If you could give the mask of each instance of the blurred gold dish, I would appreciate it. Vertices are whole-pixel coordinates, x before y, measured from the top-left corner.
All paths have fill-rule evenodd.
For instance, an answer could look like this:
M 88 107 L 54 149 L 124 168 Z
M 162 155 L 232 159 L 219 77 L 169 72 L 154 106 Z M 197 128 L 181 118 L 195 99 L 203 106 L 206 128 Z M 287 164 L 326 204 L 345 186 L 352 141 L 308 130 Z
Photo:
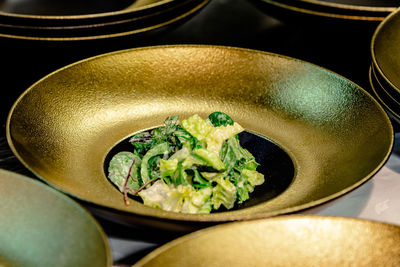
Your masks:
M 376 29 L 371 41 L 371 49 L 372 65 L 376 76 L 381 82 L 387 92 L 396 99 L 396 101 L 400 102 L 400 44 L 400 38 L 398 33 L 400 29 L 400 9 L 397 9 L 382 21 Z
M 74 24 L 80 22 L 105 21 L 118 19 L 128 15 L 141 16 L 149 13 L 146 12 L 155 12 L 160 11 L 160 8 L 167 8 L 179 2 L 175 0 L 126 0 L 114 2 L 112 1 L 89 1 L 63 0 L 59 1 L 43 0 L 24 0 L 20 1 L 6 0 L 0 4 L 0 21 L 7 22 L 12 22 L 16 25 L 31 25 L 28 23 L 36 23 L 43 26 L 43 23 L 49 23 L 48 25 L 55 23 L 53 26 L 60 24 Z
M 24 266 L 29 267 L 44 266 L 83 266 L 104 267 L 111 266 L 112 258 L 106 235 L 92 216 L 78 204 L 63 194 L 38 181 L 12 172 L 0 169 L 0 249 L 0 266 Z
M 12 21 L 7 17 L 5 18 L 0 15 L 0 37 L 8 39 L 18 39 L 36 41 L 43 41 L 60 42 L 69 41 L 73 42 L 114 38 L 135 35 L 175 24 L 189 18 L 208 4 L 209 0 L 196 0 L 174 1 L 159 1 L 160 4 L 149 5 L 154 9 L 141 9 L 136 13 L 132 12 L 126 13 L 117 13 L 118 15 L 103 18 L 98 16 L 90 17 L 79 20 L 75 17 L 69 18 L 64 18 L 60 17 L 44 19 L 40 17 L 28 23 L 25 18 L 18 21 Z
M 400 266 L 400 227 L 393 225 L 365 220 L 336 217 L 302 216 L 281 216 L 275 218 L 231 223 L 212 227 L 184 236 L 166 244 L 150 253 L 133 266 L 233 266 L 358 266 Z
M 266 12 L 271 12 L 276 11 L 277 13 L 286 14 L 299 15 L 305 18 L 310 18 L 312 17 L 320 19 L 324 18 L 339 21 L 381 21 L 399 6 L 398 1 L 394 0 L 251 0 L 252 2 L 265 9 Z
M 65 67 L 45 77 L 26 90 L 13 105 L 7 121 L 7 137 L 11 148 L 20 161 L 38 177 L 52 186 L 90 205 L 99 215 L 118 222 L 132 223 L 181 231 L 187 231 L 217 223 L 271 216 L 298 211 L 315 206 L 343 195 L 370 179 L 384 164 L 391 152 L 394 137 L 390 120 L 379 104 L 360 87 L 330 71 L 302 61 L 271 53 L 230 47 L 177 45 L 140 48 L 115 52 L 87 59 Z M 158 210 L 134 201 L 128 206 L 122 201 L 120 192 L 107 179 L 105 170 L 111 154 L 122 149 L 127 138 L 134 133 L 159 126 L 161 121 L 172 114 L 184 117 L 195 114 L 205 117 L 213 111 L 220 111 L 228 114 L 246 130 L 248 144 L 243 148 L 254 148 L 252 152 L 264 168 L 265 183 L 257 188 L 248 203 L 233 210 L 208 214 L 183 214 Z
M 400 121 L 400 108 L 399 104 L 394 97 L 395 96 L 390 95 L 388 91 L 387 92 L 376 76 L 377 75 L 374 70 L 373 66 L 371 66 L 369 72 L 369 79 L 371 88 L 373 93 L 375 97 L 385 109 L 391 117 L 393 119 L 397 122 L 399 123 Z

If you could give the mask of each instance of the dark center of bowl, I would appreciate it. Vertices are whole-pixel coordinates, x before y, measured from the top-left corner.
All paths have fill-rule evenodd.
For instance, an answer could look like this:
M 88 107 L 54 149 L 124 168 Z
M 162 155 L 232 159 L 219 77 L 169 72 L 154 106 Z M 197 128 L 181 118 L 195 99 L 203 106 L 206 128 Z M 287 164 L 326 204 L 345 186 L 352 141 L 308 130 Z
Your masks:
M 256 205 L 271 199 L 277 196 L 287 189 L 293 180 L 295 172 L 294 164 L 288 154 L 280 147 L 271 141 L 264 137 L 246 131 L 239 134 L 240 144 L 252 154 L 260 165 L 258 166 L 257 171 L 263 174 L 265 178 L 265 181 L 262 185 L 256 186 L 254 191 L 250 194 L 250 198 L 239 206 L 236 208 L 244 208 Z

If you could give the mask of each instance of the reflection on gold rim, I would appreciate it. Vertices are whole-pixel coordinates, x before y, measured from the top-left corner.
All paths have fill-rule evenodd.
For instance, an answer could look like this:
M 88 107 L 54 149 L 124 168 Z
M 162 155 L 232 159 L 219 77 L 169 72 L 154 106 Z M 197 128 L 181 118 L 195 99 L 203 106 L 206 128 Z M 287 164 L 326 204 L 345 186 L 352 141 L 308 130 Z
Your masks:
M 384 20 L 387 15 L 395 10 L 395 8 L 381 8 L 365 7 L 341 5 L 336 5 L 332 3 L 325 3 L 320 5 L 326 5 L 328 7 L 342 8 L 346 11 L 352 11 L 350 10 L 359 11 L 372 12 L 372 14 L 359 15 L 355 15 L 343 14 L 339 12 L 335 13 L 336 12 L 327 12 L 319 11 L 317 6 L 315 10 L 311 9 L 302 8 L 301 6 L 296 6 L 279 2 L 280 1 L 268 0 L 259 0 L 267 3 L 282 8 L 301 13 L 323 17 L 331 18 L 336 19 L 350 20 L 367 21 L 380 21 Z M 307 1 L 307 3 L 312 3 L 316 1 Z M 374 13 L 378 12 L 378 14 Z
M 397 7 L 383 7 L 356 5 L 346 4 L 342 4 L 334 3 L 318 0 L 297 0 L 300 2 L 315 4 L 317 6 L 324 6 L 338 8 L 346 10 L 370 11 L 377 12 L 377 11 L 386 12 L 390 12 L 394 11 Z

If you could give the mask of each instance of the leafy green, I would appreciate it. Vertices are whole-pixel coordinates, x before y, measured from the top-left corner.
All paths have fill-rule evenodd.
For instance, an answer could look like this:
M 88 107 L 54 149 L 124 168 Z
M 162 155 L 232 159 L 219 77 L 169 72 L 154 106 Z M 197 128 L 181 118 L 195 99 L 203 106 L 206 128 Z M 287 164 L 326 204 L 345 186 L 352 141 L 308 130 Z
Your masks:
M 178 165 L 177 171 L 173 174 L 172 179 L 172 183 L 175 185 L 186 185 L 190 184 L 190 178 L 186 171 L 185 167 L 180 163 Z
M 153 147 L 148 151 L 146 153 L 143 157 L 141 164 L 141 168 L 140 172 L 142 180 L 143 184 L 144 183 L 148 182 L 151 178 L 155 178 L 154 176 L 150 178 L 150 173 L 149 166 L 154 165 L 152 164 L 148 164 L 152 162 L 151 159 L 152 158 L 159 155 L 163 155 L 168 154 L 169 146 L 168 142 L 164 142 Z
M 255 186 L 264 183 L 264 176 L 256 170 L 258 165 L 253 155 L 240 145 L 238 134 L 244 129 L 226 114 L 221 112 L 214 112 L 205 120 L 196 114 L 180 122 L 177 116 L 167 117 L 163 126 L 133 135 L 129 140 L 132 145 L 132 152 L 120 152 L 113 157 L 108 168 L 110 181 L 114 183 L 121 192 L 139 195 L 143 201 L 144 205 L 168 211 L 188 213 L 209 213 L 213 210 L 218 210 L 221 206 L 230 209 L 248 199 Z
M 202 177 L 200 173 L 197 169 L 192 169 L 193 173 L 192 184 L 194 188 L 199 189 L 204 188 L 211 187 L 211 182 L 208 181 Z
M 264 176 L 256 171 L 258 164 L 255 160 L 254 156 L 247 150 L 240 146 L 239 140 L 236 136 L 228 139 L 224 145 L 221 151 L 220 156 L 223 160 L 226 170 L 228 174 L 229 180 L 233 182 L 237 188 L 237 195 L 239 204 L 249 199 L 249 194 L 254 190 L 255 182 L 256 180 L 257 185 L 264 183 Z
M 180 150 L 176 151 L 169 159 L 171 160 L 173 159 L 177 159 L 179 163 L 180 162 L 184 160 L 191 155 L 191 151 L 190 147 L 186 146 L 183 146 Z
M 188 132 L 193 136 L 199 140 L 204 140 L 208 134 L 212 129 L 213 126 L 206 121 L 202 119 L 199 115 L 196 114 L 192 116 L 181 122 L 181 126 Z
M 162 201 L 163 201 L 168 197 L 169 187 L 162 180 L 158 180 L 151 186 L 139 192 L 138 195 L 142 198 L 144 205 L 152 207 L 161 209 L 165 209 L 162 205 Z
M 250 185 L 255 186 L 260 185 L 264 183 L 264 176 L 258 172 L 253 170 L 243 169 L 242 171 L 242 175 L 246 178 Z
M 135 134 L 130 138 L 129 142 L 134 146 L 136 153 L 142 156 L 150 149 L 155 146 L 159 144 L 167 142 L 168 143 L 173 142 L 171 143 L 176 143 L 175 137 L 173 135 L 176 130 L 177 130 L 179 121 L 178 120 L 178 116 L 167 117 L 163 124 L 165 125 L 148 132 L 148 131 Z
M 202 204 L 197 211 L 198 214 L 208 214 L 212 211 L 213 207 L 212 202 L 210 197 L 209 199 Z
M 214 209 L 219 209 L 221 205 L 225 206 L 226 209 L 230 209 L 233 208 L 236 198 L 236 192 L 237 190 L 235 186 L 227 179 L 225 179 L 221 177 L 219 177 L 219 178 L 215 180 L 217 184 L 213 189 L 212 202 Z
M 212 193 L 212 188 L 206 188 L 196 191 L 190 186 L 184 186 L 180 185 L 176 187 L 172 187 L 165 184 L 162 180 L 159 180 L 147 189 L 143 190 L 139 192 L 139 196 L 143 199 L 144 204 L 151 207 L 162 209 L 168 211 L 180 212 L 189 213 L 197 213 L 201 212 L 205 213 L 208 209 L 207 204 L 206 204 L 209 200 Z
M 130 152 L 122 151 L 115 155 L 110 162 L 108 170 L 109 174 L 109 178 L 118 188 L 122 193 L 127 177 L 128 181 L 126 184 L 126 189 L 128 192 L 132 193 L 136 190 L 141 186 L 142 182 L 140 178 L 139 167 L 140 169 L 141 160 L 138 156 Z M 130 170 L 130 174 L 128 178 L 128 176 Z
M 178 166 L 178 159 L 173 159 L 165 160 L 161 159 L 160 162 L 160 172 L 162 177 L 171 176 L 177 170 Z
M 231 117 L 230 117 L 226 114 L 222 112 L 212 112 L 208 117 L 208 118 L 215 127 L 223 125 L 221 126 L 233 125 L 234 123 L 234 122 Z
M 225 166 L 218 156 L 218 155 L 212 152 L 210 152 L 205 149 L 199 148 L 201 149 L 197 149 L 193 150 L 193 154 L 199 158 L 203 161 L 207 163 L 207 165 L 213 168 L 217 171 L 223 171 L 225 168 Z
M 153 141 L 151 133 L 147 132 L 141 132 L 143 133 L 134 134 L 129 141 L 134 147 L 134 151 L 139 155 L 141 156 L 144 155 L 147 150 L 150 149 L 153 143 Z
M 204 146 L 203 142 L 199 141 L 196 137 L 192 136 L 189 132 L 179 126 L 173 134 L 177 139 L 177 145 L 179 148 L 183 146 L 184 144 L 188 144 L 191 149 L 200 148 Z
M 243 128 L 237 123 L 235 123 L 232 125 L 213 127 L 210 131 L 205 139 L 205 141 L 207 145 L 207 150 L 213 152 L 217 154 L 219 154 L 222 147 L 224 141 L 238 134 L 243 131 Z

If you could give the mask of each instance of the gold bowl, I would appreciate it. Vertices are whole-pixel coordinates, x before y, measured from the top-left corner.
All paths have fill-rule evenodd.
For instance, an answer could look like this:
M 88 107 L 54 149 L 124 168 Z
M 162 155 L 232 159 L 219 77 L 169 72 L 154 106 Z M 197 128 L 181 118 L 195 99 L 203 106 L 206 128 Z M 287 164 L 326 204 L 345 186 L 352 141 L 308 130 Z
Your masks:
M 112 260 L 111 253 L 105 233 L 89 212 L 65 195 L 37 180 L 12 172 L 0 169 L 0 214 L 0 266 L 19 266 L 34 267 L 39 266 L 43 267 L 60 266 L 80 266 L 107 267 L 111 266 Z
M 27 89 L 14 104 L 7 120 L 7 137 L 10 147 L 22 163 L 36 175 L 52 186 L 89 205 L 100 215 L 116 221 L 129 224 L 133 223 L 182 231 L 186 231 L 216 223 L 265 217 L 294 212 L 309 208 L 341 196 L 357 187 L 372 177 L 384 164 L 391 152 L 394 136 L 390 120 L 379 104 L 360 87 L 330 71 L 302 61 L 271 53 L 245 49 L 215 46 L 193 46 L 179 45 L 140 48 L 115 52 L 87 59 L 68 66 L 48 75 Z M 120 193 L 108 180 L 104 170 L 107 156 L 114 147 L 133 133 L 160 125 L 168 115 L 178 115 L 182 118 L 196 113 L 204 117 L 214 111 L 224 111 L 248 131 L 261 136 L 284 152 L 293 167 L 293 171 L 286 186 L 271 198 L 265 198 L 266 194 L 274 191 L 279 172 L 266 177 L 266 189 L 254 195 L 254 204 L 233 210 L 204 215 L 194 215 L 168 212 L 148 207 L 136 201 L 126 206 Z M 273 168 L 282 164 L 278 160 L 266 168 Z M 266 150 L 258 153 L 270 153 Z
M 85 2 L 72 0 L 61 0 L 56 2 L 49 0 L 24 0 L 22 1 L 9 1 L 0 5 L 0 21 L 4 24 L 23 26 L 39 26 L 43 27 L 66 26 L 73 26 L 97 23 L 102 23 L 126 19 L 130 17 L 134 17 L 138 18 L 159 12 L 177 5 L 179 1 L 173 0 L 125 0 L 116 2 L 106 1 L 87 1 Z
M 398 34 L 400 27 L 400 8 L 398 8 L 388 16 L 379 24 L 374 33 L 372 38 L 370 47 L 372 62 L 377 78 L 378 76 L 382 81 L 383 85 L 388 92 L 398 100 L 400 101 L 400 74 L 399 76 L 400 68 L 400 38 Z
M 55 42 L 55 43 L 69 41 L 76 42 L 115 38 L 137 35 L 147 32 L 176 24 L 188 19 L 199 11 L 208 4 L 209 0 L 194 0 L 176 1 L 170 0 L 156 1 L 139 1 L 138 2 L 146 3 L 155 10 L 143 8 L 139 9 L 140 14 L 132 13 L 116 13 L 124 17 L 111 19 L 111 15 L 105 18 L 96 16 L 87 18 L 83 21 L 76 20 L 70 25 L 67 23 L 70 19 L 64 18 L 43 19 L 27 23 L 23 20 L 26 25 L 21 25 L 11 22 L 1 23 L 1 11 L 0 14 L 0 37 L 7 39 L 16 40 Z M 60 25 L 51 21 L 56 20 Z M 90 18 L 95 21 L 86 21 Z
M 274 218 L 231 223 L 217 226 L 195 232 L 170 242 L 152 252 L 139 261 L 134 266 L 203 266 L 293 266 L 352 266 L 356 267 L 367 266 L 398 266 L 400 262 L 400 227 L 398 226 L 365 220 L 336 217 L 308 216 L 281 216 Z
M 386 89 L 387 88 L 382 85 L 382 78 L 377 77 L 380 76 L 377 74 L 373 65 L 371 65 L 369 72 L 369 80 L 372 92 L 377 100 L 382 106 L 386 111 L 392 120 L 393 119 L 396 123 L 400 123 L 400 109 L 398 100 L 394 96 L 389 93 L 391 91 Z

